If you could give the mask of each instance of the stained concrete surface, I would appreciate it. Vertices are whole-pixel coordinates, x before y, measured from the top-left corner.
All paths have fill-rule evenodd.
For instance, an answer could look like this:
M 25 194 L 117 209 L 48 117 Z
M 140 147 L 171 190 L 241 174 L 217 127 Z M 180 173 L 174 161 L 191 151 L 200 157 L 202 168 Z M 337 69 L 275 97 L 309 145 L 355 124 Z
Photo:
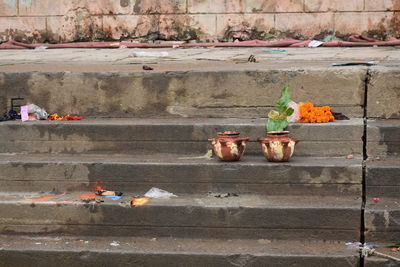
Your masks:
M 292 88 L 295 101 L 311 101 L 319 105 L 330 105 L 352 117 L 363 117 L 365 90 L 370 89 L 368 113 L 370 117 L 397 118 L 400 114 L 397 99 L 398 94 L 396 72 L 399 66 L 400 50 L 396 47 L 378 47 L 374 48 L 284 48 L 287 52 L 273 53 L 263 52 L 264 48 L 209 48 L 169 49 L 80 49 L 0 51 L 0 86 L 3 90 L 0 96 L 2 109 L 6 107 L 8 98 L 20 96 L 31 102 L 44 106 L 49 110 L 62 113 L 78 113 L 88 116 L 98 116 L 119 117 L 159 115 L 177 116 L 256 117 L 266 113 L 267 108 L 273 106 L 282 86 L 289 84 Z M 332 67 L 331 62 L 376 61 L 377 66 Z M 169 57 L 134 57 L 136 51 L 155 52 L 168 51 Z M 250 63 L 246 60 L 251 55 L 255 55 L 259 63 Z M 151 65 L 155 71 L 143 71 L 142 65 Z

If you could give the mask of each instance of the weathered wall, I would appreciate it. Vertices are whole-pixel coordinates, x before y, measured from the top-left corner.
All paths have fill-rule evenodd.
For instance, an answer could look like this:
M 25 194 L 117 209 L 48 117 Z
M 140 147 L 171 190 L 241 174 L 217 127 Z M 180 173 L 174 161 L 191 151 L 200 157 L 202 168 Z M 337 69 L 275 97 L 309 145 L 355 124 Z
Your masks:
M 205 40 L 257 39 L 308 38 L 320 39 L 333 33 L 340 38 L 344 38 L 351 34 L 366 34 L 372 37 L 384 38 L 400 36 L 400 0 L 0 0 L 0 40 L 11 39 L 28 42 L 60 42 L 102 40 Z

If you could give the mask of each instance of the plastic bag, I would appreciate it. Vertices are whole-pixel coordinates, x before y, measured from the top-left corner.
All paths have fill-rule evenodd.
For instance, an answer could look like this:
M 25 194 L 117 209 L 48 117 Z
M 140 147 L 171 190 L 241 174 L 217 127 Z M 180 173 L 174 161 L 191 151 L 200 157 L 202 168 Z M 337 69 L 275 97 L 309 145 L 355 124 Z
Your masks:
M 46 111 L 45 109 L 41 108 L 38 106 L 34 104 L 29 104 L 28 107 L 28 113 L 36 116 L 36 119 L 41 120 L 45 120 L 47 119 L 49 115 Z
M 146 192 L 144 196 L 150 198 L 164 198 L 177 197 L 176 195 L 167 191 L 157 188 L 153 187 L 147 192 Z
M 141 51 L 137 51 L 139 52 L 134 52 L 133 55 L 135 57 L 166 57 L 170 54 L 169 53 L 165 51 L 159 52 L 151 52 Z
M 293 108 L 294 112 L 291 116 L 287 117 L 287 121 L 290 123 L 292 123 L 296 122 L 300 119 L 299 106 L 298 104 L 293 101 L 290 101 L 288 104 L 289 107 Z

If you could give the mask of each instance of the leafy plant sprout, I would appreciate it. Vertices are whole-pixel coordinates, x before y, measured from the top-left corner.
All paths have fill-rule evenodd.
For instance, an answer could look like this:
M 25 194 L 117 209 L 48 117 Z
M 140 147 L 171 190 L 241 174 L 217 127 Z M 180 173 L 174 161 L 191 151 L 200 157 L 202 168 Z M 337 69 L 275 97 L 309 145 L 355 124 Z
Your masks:
M 294 109 L 288 106 L 288 104 L 291 100 L 290 90 L 289 86 L 286 86 L 281 89 L 281 95 L 277 102 L 277 107 L 276 105 L 277 110 L 272 110 L 268 113 L 268 117 L 266 125 L 266 131 L 268 132 L 279 131 L 283 131 L 287 128 L 289 124 L 286 118 L 290 116 L 294 113 Z

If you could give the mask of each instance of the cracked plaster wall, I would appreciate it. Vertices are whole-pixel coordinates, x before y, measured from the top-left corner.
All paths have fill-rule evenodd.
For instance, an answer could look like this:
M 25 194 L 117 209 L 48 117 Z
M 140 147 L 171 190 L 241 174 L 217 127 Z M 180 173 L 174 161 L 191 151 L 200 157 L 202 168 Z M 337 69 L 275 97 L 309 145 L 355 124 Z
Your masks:
M 334 38 L 345 38 L 352 34 L 363 34 L 377 38 L 386 39 L 400 36 L 400 0 L 354 0 L 350 1 L 338 0 L 207 0 L 46 0 L 0 0 L 0 41 L 11 39 L 26 42 L 59 42 L 117 40 L 128 40 L 143 41 L 166 40 L 224 41 L 237 39 L 241 40 L 258 39 L 268 40 L 290 38 L 305 39 L 309 38 L 322 39 L 327 37 Z

